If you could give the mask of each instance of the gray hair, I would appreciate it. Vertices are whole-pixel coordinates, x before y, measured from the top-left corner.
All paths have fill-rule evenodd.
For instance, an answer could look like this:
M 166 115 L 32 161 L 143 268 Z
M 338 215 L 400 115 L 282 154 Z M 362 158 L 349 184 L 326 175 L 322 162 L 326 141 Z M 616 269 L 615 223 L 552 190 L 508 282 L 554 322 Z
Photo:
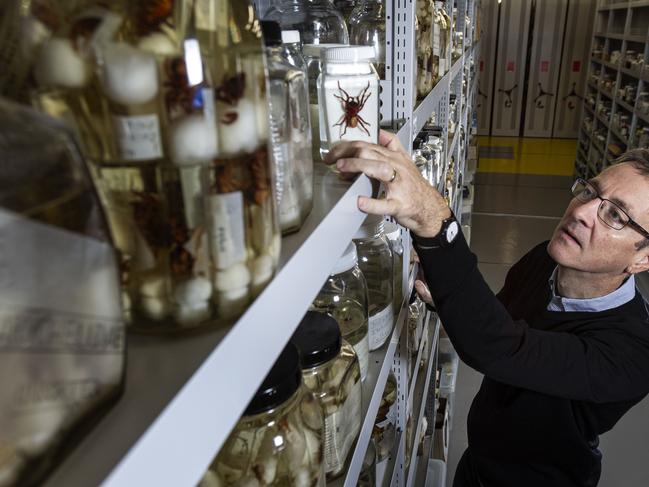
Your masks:
M 613 161 L 614 164 L 627 163 L 633 166 L 638 172 L 640 174 L 644 176 L 649 176 L 649 149 L 641 148 L 629 150 Z M 649 246 L 649 238 L 643 238 L 642 240 L 636 243 L 636 249 L 641 250 Z

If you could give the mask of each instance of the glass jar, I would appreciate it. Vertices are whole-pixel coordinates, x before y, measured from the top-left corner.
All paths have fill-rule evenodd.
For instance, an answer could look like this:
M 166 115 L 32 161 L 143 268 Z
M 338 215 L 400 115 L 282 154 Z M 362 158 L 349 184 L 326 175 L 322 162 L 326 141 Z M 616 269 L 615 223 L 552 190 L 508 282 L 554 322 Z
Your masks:
M 311 210 L 313 198 L 313 161 L 311 157 L 311 147 L 307 85 L 305 72 L 287 61 L 289 54 L 282 43 L 282 33 L 278 23 L 271 21 L 261 21 L 266 46 L 267 62 L 269 77 L 269 90 L 271 153 L 274 164 L 276 196 L 279 215 L 279 224 L 283 234 L 293 233 L 299 229 Z
M 311 391 L 320 404 L 324 414 L 324 436 L 323 442 L 325 471 L 328 481 L 344 473 L 348 455 L 359 433 L 361 425 L 361 374 L 357 357 L 352 346 L 342 338 L 338 323 L 331 316 L 313 311 L 308 311 L 290 340 L 299 348 L 303 378 L 306 388 Z
M 434 8 L 434 4 L 432 0 L 417 0 L 416 21 L 417 28 L 416 33 L 417 59 L 416 88 L 418 97 L 423 98 L 431 91 L 438 74 L 438 64 L 433 60 L 434 31 L 433 26 Z
M 450 60 L 451 24 L 451 20 L 444 7 L 444 2 L 440 1 L 435 1 L 435 12 L 433 22 L 434 33 L 433 38 L 433 58 L 438 62 L 438 71 L 437 78 L 443 77 L 450 67 Z
M 374 49 L 369 46 L 349 46 L 327 49 L 325 53 L 325 67 L 318 80 L 318 101 L 320 108 L 320 149 L 322 158 L 333 144 L 342 140 L 360 140 L 378 144 L 379 124 L 379 78 L 370 60 L 374 58 Z M 336 169 L 333 164 L 330 169 Z
M 69 446 L 87 432 L 87 420 L 95 420 L 122 391 L 126 353 L 125 323 L 122 317 L 119 268 L 105 218 L 85 164 L 67 126 L 29 108 L 0 99 L 0 291 L 2 306 L 0 317 L 0 378 L 4 391 L 0 406 L 0 428 L 2 439 L 0 462 L 0 485 L 41 485 L 42 476 L 56 463 Z
M 376 452 L 376 477 L 377 485 L 383 485 L 383 480 L 391 452 L 392 452 L 396 441 L 397 405 L 397 382 L 394 373 L 390 370 L 380 404 L 372 433 L 372 440 L 374 444 Z
M 354 237 L 358 255 L 359 266 L 367 282 L 368 294 L 369 322 L 368 321 L 370 351 L 380 348 L 390 335 L 394 324 L 393 296 L 393 270 L 392 253 L 387 239 L 384 233 L 384 221 L 381 216 L 369 215 Z
M 434 187 L 438 188 L 440 187 L 440 183 L 443 177 L 444 165 L 443 150 L 443 146 L 441 138 L 436 136 L 428 136 L 426 143 L 427 148 L 429 149 L 432 155 L 431 160 L 431 177 L 430 182 Z
M 333 4 L 336 9 L 342 14 L 346 22 L 349 22 L 352 13 L 356 6 L 356 0 L 333 0 Z
M 404 249 L 402 239 L 401 228 L 395 223 L 387 220 L 384 224 L 384 231 L 389 243 L 393 259 L 393 293 L 394 297 L 393 306 L 394 314 L 397 315 L 401 307 L 403 296 L 403 276 L 404 254 Z
M 299 30 L 302 41 L 306 44 L 321 44 L 330 43 L 349 44 L 349 36 L 344 17 L 333 5 L 330 0 L 279 0 L 270 7 L 264 16 L 264 20 L 273 20 L 279 23 L 284 30 Z
M 342 44 L 305 44 L 303 48 L 307 68 L 309 95 L 309 101 L 312 142 L 312 157 L 314 161 L 321 161 L 320 147 L 321 143 L 320 136 L 320 107 L 318 101 L 318 79 L 323 70 L 324 60 L 324 54 L 326 49 L 345 46 Z
M 204 487 L 221 486 L 239 486 L 260 485 L 281 487 L 289 485 L 319 485 L 323 480 L 323 462 L 322 443 L 324 436 L 322 409 L 317 400 L 302 382 L 299 353 L 295 345 L 289 343 L 284 349 L 264 380 L 239 421 L 210 466 L 199 485 Z
M 268 147 L 268 121 L 263 49 L 257 23 L 250 21 L 247 1 L 215 0 L 197 3 L 186 1 L 171 2 L 152 12 L 148 3 L 142 0 L 124 4 L 89 0 L 80 2 L 58 2 L 48 10 L 33 1 L 29 16 L 47 26 L 52 14 L 60 20 L 44 38 L 34 59 L 32 98 L 39 108 L 73 122 L 82 143 L 106 210 L 114 241 L 121 254 L 123 281 L 135 328 L 151 332 L 175 331 L 237 318 L 272 278 L 279 258 L 280 240 L 272 195 Z
M 638 147 L 643 148 L 649 148 L 649 127 L 643 127 L 637 132 L 639 133 L 638 140 Z
M 420 341 L 421 341 L 426 309 L 425 304 L 416 293 L 415 297 L 409 305 L 408 310 L 408 337 L 407 341 L 408 345 L 408 350 L 411 355 L 415 356 L 418 354 Z
M 649 115 L 649 92 L 645 91 L 639 93 L 638 99 L 636 105 L 641 112 L 646 115 Z
M 343 338 L 352 345 L 358 358 L 361 372 L 361 379 L 365 380 L 369 363 L 368 307 L 368 294 L 366 281 L 358 265 L 356 246 L 351 242 L 338 261 L 312 304 L 312 309 L 330 315 L 338 322 Z
M 427 147 L 423 146 L 421 149 L 417 149 L 413 151 L 412 159 L 417 168 L 422 176 L 429 182 L 431 178 L 431 167 L 430 160 L 431 156 L 430 151 Z M 428 158 L 423 154 L 425 149 L 428 153 Z
M 383 0 L 363 0 L 354 10 L 349 19 L 349 29 L 350 43 L 354 45 L 365 45 L 374 47 L 374 64 L 380 79 L 385 79 L 386 45 L 385 18 L 385 11 Z

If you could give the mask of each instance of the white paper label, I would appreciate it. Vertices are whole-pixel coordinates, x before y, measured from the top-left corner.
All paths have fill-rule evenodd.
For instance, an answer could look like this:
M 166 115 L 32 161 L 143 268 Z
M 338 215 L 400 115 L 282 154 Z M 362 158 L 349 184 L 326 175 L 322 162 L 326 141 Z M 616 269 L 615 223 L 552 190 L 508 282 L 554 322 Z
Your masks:
M 433 56 L 440 56 L 440 37 L 441 33 L 440 31 L 440 27 L 436 22 L 433 27 Z
M 357 435 L 360 428 L 361 402 L 361 383 L 357 382 L 353 387 L 344 404 L 334 413 L 325 418 L 324 459 L 326 473 L 340 471 L 343 467 L 348 453 Z
M 393 317 L 393 309 L 391 303 L 390 305 L 373 316 L 369 317 L 369 350 L 375 350 L 381 347 L 390 334 L 392 330 L 394 318 Z
M 157 115 L 152 114 L 148 115 L 128 116 L 121 116 L 113 115 L 113 123 L 118 146 L 121 157 L 126 160 L 145 160 L 154 159 L 162 157 L 162 149 L 159 122 Z
M 207 217 L 211 223 L 209 226 L 210 242 L 217 268 L 224 269 L 244 261 L 246 256 L 244 221 L 244 209 L 243 196 L 241 192 L 228 193 L 210 196 L 208 200 L 209 210 Z
M 365 380 L 367 373 L 369 361 L 369 338 L 367 333 L 359 342 L 353 345 L 355 351 L 358 358 L 361 374 L 362 380 Z

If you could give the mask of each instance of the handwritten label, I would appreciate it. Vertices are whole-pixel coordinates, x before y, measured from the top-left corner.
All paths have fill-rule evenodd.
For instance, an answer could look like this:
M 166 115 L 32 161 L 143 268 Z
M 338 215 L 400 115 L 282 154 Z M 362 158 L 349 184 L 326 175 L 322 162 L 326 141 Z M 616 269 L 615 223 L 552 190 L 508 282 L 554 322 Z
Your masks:
M 113 116 L 113 123 L 119 150 L 122 158 L 126 160 L 145 160 L 154 159 L 162 157 L 162 147 L 160 134 L 159 121 L 157 115 L 151 113 L 150 115 L 130 116 Z

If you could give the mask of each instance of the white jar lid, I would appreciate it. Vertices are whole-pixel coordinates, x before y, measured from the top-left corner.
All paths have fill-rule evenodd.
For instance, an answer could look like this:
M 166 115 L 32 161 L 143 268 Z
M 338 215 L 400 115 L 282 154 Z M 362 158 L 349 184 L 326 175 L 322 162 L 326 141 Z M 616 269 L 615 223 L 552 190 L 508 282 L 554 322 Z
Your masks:
M 300 34 L 298 30 L 283 30 L 281 34 L 282 38 L 282 43 L 286 44 L 299 43 L 300 41 Z
M 432 144 L 430 143 L 435 144 L 439 143 L 441 139 L 439 137 L 430 135 L 432 136 L 428 136 L 427 141 L 427 143 Z
M 361 227 L 357 231 L 353 238 L 358 239 L 371 238 L 377 235 L 377 233 L 382 233 L 383 229 L 384 221 L 384 217 L 380 215 L 368 215 L 365 220 Z
M 346 45 L 333 43 L 325 44 L 307 44 L 303 45 L 303 55 L 313 58 L 319 58 L 324 57 L 324 53 L 327 49 L 343 47 Z
M 395 223 L 391 221 L 385 221 L 384 224 L 384 231 L 387 238 L 391 241 L 395 241 L 400 239 L 400 230 L 399 226 Z
M 375 59 L 376 55 L 373 46 L 346 46 L 344 47 L 339 47 L 328 49 L 325 53 L 325 59 L 329 62 L 348 62 L 369 61 Z
M 350 270 L 356 266 L 358 262 L 356 246 L 353 241 L 349 245 L 344 252 L 338 260 L 335 265 L 331 272 L 331 275 L 339 274 Z

